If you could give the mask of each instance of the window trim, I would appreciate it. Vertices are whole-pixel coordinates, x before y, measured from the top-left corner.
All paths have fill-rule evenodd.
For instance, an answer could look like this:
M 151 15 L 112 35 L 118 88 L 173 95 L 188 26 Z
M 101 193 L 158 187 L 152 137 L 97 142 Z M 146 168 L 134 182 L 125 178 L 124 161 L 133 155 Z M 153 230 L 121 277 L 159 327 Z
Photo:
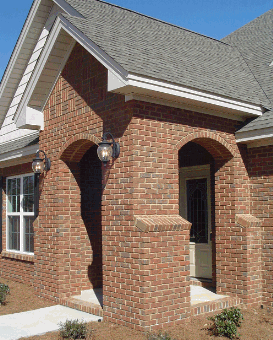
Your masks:
M 25 212 L 24 213 L 22 204 L 23 200 L 23 178 L 33 176 L 33 180 L 35 180 L 35 176 L 34 173 L 27 173 L 25 174 L 17 175 L 6 177 L 6 252 L 18 254 L 29 255 L 34 255 L 34 252 L 31 252 L 23 251 L 24 247 L 25 234 L 24 231 L 24 222 L 23 220 L 25 216 L 29 216 L 36 217 L 34 207 L 33 205 L 33 212 Z M 15 178 L 20 178 L 20 212 L 8 212 L 8 180 L 13 179 Z M 20 246 L 20 250 L 10 249 L 9 248 L 9 216 L 19 216 L 20 218 L 20 240 L 19 244 Z M 35 200 L 35 187 L 33 187 L 34 193 L 33 191 L 34 198 L 34 202 Z M 34 181 L 33 184 L 34 186 Z

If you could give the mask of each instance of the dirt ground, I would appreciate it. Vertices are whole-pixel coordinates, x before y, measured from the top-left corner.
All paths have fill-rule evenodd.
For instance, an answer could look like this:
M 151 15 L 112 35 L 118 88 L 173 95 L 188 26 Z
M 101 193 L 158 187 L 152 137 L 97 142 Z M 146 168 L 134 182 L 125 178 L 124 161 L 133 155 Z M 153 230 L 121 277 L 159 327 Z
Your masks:
M 241 310 L 244 317 L 242 325 L 239 329 L 240 340 L 273 340 L 273 309 L 268 308 L 260 309 L 247 309 L 242 307 Z M 11 291 L 7 298 L 6 304 L 0 307 L 0 315 L 11 314 L 55 305 L 51 302 L 35 296 L 33 288 L 27 285 L 5 280 L 0 278 L 0 283 L 4 283 L 9 285 Z M 165 329 L 172 336 L 172 340 L 223 340 L 224 338 L 211 335 L 210 328 L 211 322 L 207 320 L 207 315 L 203 315 L 198 317 L 193 318 L 181 326 Z M 88 324 L 88 328 L 93 330 L 91 340 L 147 340 L 146 334 L 141 332 L 135 331 L 129 328 L 105 322 L 97 323 L 92 322 Z M 39 336 L 35 336 L 21 339 L 28 340 L 59 340 L 59 332 L 52 332 Z

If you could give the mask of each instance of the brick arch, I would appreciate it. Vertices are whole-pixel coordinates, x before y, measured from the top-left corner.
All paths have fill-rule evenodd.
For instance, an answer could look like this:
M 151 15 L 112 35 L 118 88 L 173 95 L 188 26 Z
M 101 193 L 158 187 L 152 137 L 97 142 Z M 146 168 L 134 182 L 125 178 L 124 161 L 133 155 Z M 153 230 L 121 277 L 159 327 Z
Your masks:
M 58 158 L 66 162 L 79 162 L 82 158 L 85 153 L 94 145 L 99 145 L 97 144 L 101 141 L 97 137 L 91 134 L 85 133 L 79 133 L 81 134 L 77 134 L 72 137 L 64 144 L 59 153 Z
M 224 139 L 220 136 L 218 134 L 206 131 L 201 132 L 195 132 L 190 134 L 186 136 L 178 142 L 175 146 L 176 150 L 179 150 L 185 145 L 189 142 L 194 142 L 202 146 L 211 153 L 215 160 L 223 160 L 230 159 L 236 156 L 236 152 L 233 146 L 232 146 Z

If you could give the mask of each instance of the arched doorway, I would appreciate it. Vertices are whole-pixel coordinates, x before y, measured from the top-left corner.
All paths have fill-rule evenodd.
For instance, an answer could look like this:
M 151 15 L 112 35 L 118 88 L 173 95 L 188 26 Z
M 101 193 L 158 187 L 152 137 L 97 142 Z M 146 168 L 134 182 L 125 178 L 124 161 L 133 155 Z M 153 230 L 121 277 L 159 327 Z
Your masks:
M 190 276 L 200 278 L 212 279 L 212 250 L 213 246 L 212 241 L 213 240 L 212 233 L 214 229 L 214 180 L 213 176 L 214 170 L 214 159 L 210 153 L 202 146 L 193 142 L 189 142 L 179 150 L 179 180 L 180 194 L 179 207 L 180 215 L 192 223 L 190 234 Z
M 102 255 L 102 234 L 101 211 L 102 187 L 102 176 L 101 163 L 97 155 L 97 147 L 92 138 L 86 139 L 73 137 L 64 147 L 60 155 L 59 172 L 62 174 L 58 182 L 59 188 L 59 194 L 63 199 L 64 207 L 61 218 L 66 232 L 62 234 L 65 254 L 60 260 L 60 266 L 66 274 L 66 282 L 60 286 L 60 292 L 62 297 L 75 296 L 80 294 L 84 291 L 92 289 L 101 289 L 103 284 Z
M 212 284 L 216 286 L 216 292 L 226 292 L 227 288 L 226 269 L 222 265 L 228 256 L 231 245 L 229 239 L 230 226 L 235 225 L 235 213 L 238 201 L 237 193 L 240 187 L 245 184 L 237 182 L 239 177 L 235 175 L 235 169 L 238 165 L 240 159 L 238 153 L 222 138 L 217 134 L 205 132 L 199 132 L 187 136 L 180 141 L 177 146 L 179 153 L 180 183 L 180 214 L 185 218 L 200 223 L 191 230 L 191 242 L 192 246 L 197 252 L 191 252 L 191 275 L 197 277 L 202 277 L 208 279 L 212 278 Z M 196 264 L 200 267 L 197 269 L 193 269 Z M 197 233 L 200 241 L 196 242 Z

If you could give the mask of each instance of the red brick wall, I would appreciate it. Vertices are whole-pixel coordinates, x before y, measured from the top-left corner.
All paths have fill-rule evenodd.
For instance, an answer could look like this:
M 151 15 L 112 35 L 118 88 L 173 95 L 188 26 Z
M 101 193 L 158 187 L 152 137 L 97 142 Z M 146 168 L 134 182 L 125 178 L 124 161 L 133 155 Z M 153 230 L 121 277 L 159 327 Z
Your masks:
M 80 293 L 82 289 L 91 287 L 88 271 L 93 252 L 89 242 L 88 231 L 81 216 L 81 199 L 79 163 L 85 153 L 101 139 L 103 132 L 112 132 L 121 146 L 121 155 L 102 170 L 103 187 L 101 219 L 103 266 L 104 314 L 105 319 L 139 328 L 149 329 L 159 322 L 179 322 L 188 313 L 189 291 L 186 281 L 188 270 L 188 231 L 169 232 L 146 236 L 134 226 L 135 215 L 174 216 L 179 215 L 179 177 L 178 150 L 190 140 L 203 146 L 213 155 L 216 164 L 215 175 L 215 224 L 217 287 L 218 292 L 228 292 L 229 286 L 225 265 L 233 256 L 226 248 L 231 249 L 232 232 L 231 227 L 235 225 L 235 214 L 249 213 L 250 205 L 249 181 L 241 151 L 237 146 L 234 135 L 237 122 L 235 121 L 186 110 L 136 101 L 125 102 L 123 96 L 107 93 L 107 70 L 81 47 L 76 45 L 50 97 L 44 113 L 45 128 L 40 137 L 40 148 L 46 151 L 52 162 L 52 168 L 43 179 L 39 221 L 37 225 L 37 246 L 35 266 L 35 285 L 39 295 L 57 299 Z M 176 273 L 165 286 L 162 278 L 164 273 L 163 253 L 173 241 L 173 249 L 168 266 Z M 172 305 L 171 283 L 180 288 L 176 308 L 160 309 L 156 299 L 163 295 Z M 153 288 L 152 293 L 145 291 L 148 281 Z M 142 252 L 143 245 L 149 249 L 148 255 Z M 235 279 L 231 279 L 230 284 L 236 285 Z M 179 246 L 183 254 L 176 253 Z M 173 318 L 175 309 L 179 316 Z M 161 251 L 155 251 L 155 243 Z M 152 277 L 158 273 L 158 280 Z M 150 279 L 144 281 L 144 275 Z
M 273 202 L 272 198 L 273 194 L 273 161 L 272 163 L 273 155 L 273 146 L 262 146 L 264 147 L 251 148 L 248 150 L 249 168 L 249 175 L 251 179 L 251 210 L 252 214 L 262 220 L 262 271 L 263 293 L 263 303 L 273 305 L 273 273 L 272 269 L 273 259 Z
M 1 276 L 10 279 L 20 282 L 25 283 L 32 285 L 33 284 L 34 268 L 34 256 L 8 252 L 6 250 L 6 210 L 6 177 L 32 173 L 31 162 L 26 164 L 22 164 L 1 169 L 1 174 L 3 177 L 3 185 L 2 196 L 3 200 L 2 202 L 3 206 L 2 215 L 2 249 L 0 265 L 1 271 Z

